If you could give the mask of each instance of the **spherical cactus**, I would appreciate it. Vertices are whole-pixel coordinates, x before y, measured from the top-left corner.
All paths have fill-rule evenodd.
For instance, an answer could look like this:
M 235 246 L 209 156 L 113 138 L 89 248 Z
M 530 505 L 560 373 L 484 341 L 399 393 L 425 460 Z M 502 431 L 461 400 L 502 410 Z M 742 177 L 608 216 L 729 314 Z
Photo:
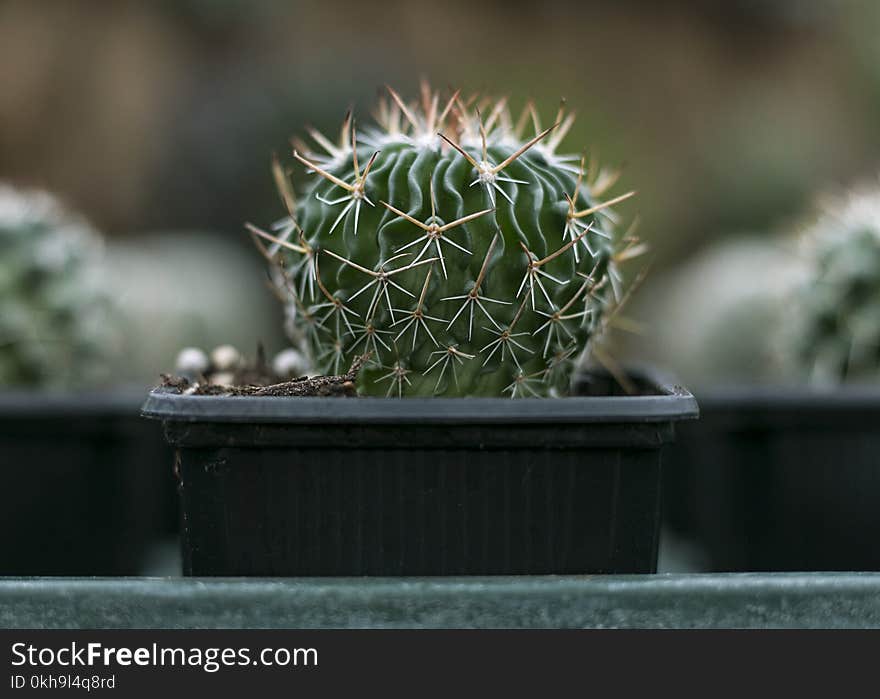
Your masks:
M 389 87 L 389 97 L 380 100 L 375 125 L 359 131 L 350 115 L 344 120 L 338 143 L 309 130 L 322 152 L 317 154 L 296 140 L 291 166 L 305 168 L 304 187 L 296 198 L 285 169 L 276 161 L 274 171 L 289 216 L 274 224 L 271 232 L 248 226 L 266 258 L 274 265 L 276 283 L 287 304 L 292 328 L 322 373 L 345 371 L 354 356 L 369 352 L 371 357 L 359 380 L 362 393 L 381 395 L 545 396 L 567 393 L 576 361 L 591 346 L 623 292 L 619 264 L 644 250 L 631 235 L 615 235 L 612 207 L 634 193 L 602 199 L 616 180 L 616 173 L 585 166 L 582 156 L 556 154 L 575 117 L 561 107 L 552 126 L 543 129 L 531 104 L 515 125 L 504 100 L 462 99 L 458 92 L 443 100 L 424 85 L 419 103 L 406 103 Z
M 820 383 L 832 383 L 848 380 L 880 380 L 880 188 L 853 193 L 847 200 L 829 204 L 815 223 L 802 233 L 801 240 L 806 267 L 806 280 L 792 297 L 790 331 L 784 334 L 789 356 L 800 366 L 803 374 Z
M 67 213 L 49 194 L 21 192 L 3 185 L 0 189 L 0 386 L 76 386 L 92 384 L 102 379 L 107 368 L 105 360 L 116 344 L 110 320 L 112 304 L 101 283 L 99 264 L 103 242 L 88 225 Z

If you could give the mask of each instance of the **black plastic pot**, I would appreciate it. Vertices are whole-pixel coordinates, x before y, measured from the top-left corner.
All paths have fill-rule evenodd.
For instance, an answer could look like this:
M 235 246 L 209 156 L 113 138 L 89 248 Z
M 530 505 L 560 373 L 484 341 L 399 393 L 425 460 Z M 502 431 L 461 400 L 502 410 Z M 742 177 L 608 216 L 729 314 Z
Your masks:
M 150 394 L 142 414 L 164 420 L 168 440 L 177 449 L 185 574 L 277 576 L 506 574 L 648 572 L 656 570 L 660 501 L 660 450 L 672 440 L 675 421 L 697 417 L 697 403 L 686 390 L 650 376 L 635 376 L 643 396 L 622 396 L 609 377 L 596 374 L 583 377 L 580 397 L 557 399 L 482 399 L 276 398 L 184 396 L 157 390 Z
M 708 391 L 700 396 L 701 416 L 699 423 L 683 425 L 667 458 L 664 485 L 669 526 L 698 541 L 707 552 L 712 571 L 743 571 L 880 570 L 880 388 L 852 388 L 821 392 L 802 388 L 742 388 Z
M 0 575 L 130 575 L 140 573 L 145 552 L 154 541 L 169 533 L 168 505 L 173 503 L 172 453 L 162 441 L 158 427 L 139 418 L 142 391 L 84 394 L 59 394 L 0 391 Z

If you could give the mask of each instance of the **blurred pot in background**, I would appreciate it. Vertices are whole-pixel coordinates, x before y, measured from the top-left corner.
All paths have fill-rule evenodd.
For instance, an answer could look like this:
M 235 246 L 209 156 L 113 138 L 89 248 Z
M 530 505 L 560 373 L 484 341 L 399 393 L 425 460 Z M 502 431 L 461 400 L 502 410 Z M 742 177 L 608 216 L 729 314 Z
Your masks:
M 48 194 L 1 187 L 0 192 L 0 458 L 0 494 L 0 575 L 26 574 L 105 575 L 138 573 L 153 545 L 176 532 L 177 521 L 171 451 L 165 444 L 157 424 L 138 419 L 144 387 L 156 383 L 161 370 L 170 370 L 181 343 L 211 347 L 223 339 L 245 344 L 261 337 L 270 347 L 284 344 L 273 300 L 263 297 L 262 270 L 250 250 L 205 233 L 163 234 L 106 246 L 98 232 Z
M 1 187 L 0 192 L 0 465 L 0 574 L 108 574 L 137 572 L 140 560 L 163 519 L 171 484 L 170 469 L 160 476 L 153 469 L 156 458 L 170 463 L 170 453 L 160 447 L 157 432 L 139 421 L 137 393 L 120 389 L 112 367 L 120 361 L 123 346 L 120 313 L 106 275 L 101 236 L 48 194 Z
M 826 204 L 820 216 L 791 243 L 721 247 L 686 265 L 658 295 L 643 310 L 661 327 L 658 351 L 673 353 L 687 379 L 700 386 L 701 424 L 685 424 L 666 464 L 665 491 L 669 526 L 701 541 L 715 570 L 880 570 L 880 553 L 874 543 L 880 531 L 880 386 L 877 382 L 880 342 L 880 192 L 869 190 Z

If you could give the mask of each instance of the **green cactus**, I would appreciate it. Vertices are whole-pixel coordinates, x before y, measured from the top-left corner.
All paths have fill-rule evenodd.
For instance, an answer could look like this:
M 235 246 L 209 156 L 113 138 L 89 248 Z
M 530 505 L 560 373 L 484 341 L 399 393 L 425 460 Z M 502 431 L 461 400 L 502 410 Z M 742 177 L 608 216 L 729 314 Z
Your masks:
M 846 201 L 831 204 L 812 226 L 803 232 L 801 239 L 806 264 L 805 281 L 792 297 L 790 331 L 784 335 L 789 356 L 793 357 L 803 373 L 816 382 L 825 383 L 880 379 L 880 190 L 868 190 L 852 194 Z
M 3 185 L 0 189 L 0 386 L 43 386 L 66 387 L 93 384 L 102 378 L 107 366 L 105 360 L 113 347 L 112 326 L 107 322 L 111 307 L 108 295 L 101 289 L 99 263 L 103 242 L 88 225 L 67 213 L 50 195 L 39 192 L 25 193 Z
M 619 264 L 644 250 L 632 235 L 614 236 L 612 207 L 634 193 L 599 201 L 617 180 L 617 173 L 585 165 L 582 156 L 556 154 L 575 117 L 561 106 L 554 124 L 544 130 L 531 103 L 515 125 L 504 100 L 461 99 L 457 92 L 445 101 L 423 84 L 421 101 L 408 105 L 389 87 L 389 98 L 380 100 L 375 125 L 358 132 L 353 117 L 346 117 L 336 144 L 313 129 L 309 133 L 324 152 L 318 154 L 296 141 L 292 158 L 307 171 L 302 196 L 296 199 L 285 170 L 276 161 L 273 172 L 290 216 L 274 224 L 272 233 L 248 226 L 265 257 L 272 263 L 278 293 L 287 304 L 290 329 L 322 373 L 340 373 L 355 355 L 370 351 L 371 362 L 361 375 L 361 391 L 379 395 L 545 396 L 567 394 L 574 364 L 592 345 L 623 292 Z

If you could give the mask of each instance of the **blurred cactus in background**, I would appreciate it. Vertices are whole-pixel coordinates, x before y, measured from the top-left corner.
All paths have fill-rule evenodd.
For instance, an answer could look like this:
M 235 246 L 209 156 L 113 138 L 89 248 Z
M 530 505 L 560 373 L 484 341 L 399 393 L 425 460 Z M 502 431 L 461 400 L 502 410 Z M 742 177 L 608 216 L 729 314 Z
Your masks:
M 45 386 L 62 387 L 92 385 L 105 378 L 108 371 L 107 360 L 116 352 L 119 340 L 114 331 L 114 306 L 101 278 L 102 239 L 87 223 L 64 209 L 57 200 L 45 193 L 19 191 L 8 186 L 0 186 L 0 386 Z
M 779 330 L 789 309 L 791 292 L 803 279 L 803 265 L 789 241 L 772 236 L 740 235 L 710 246 L 670 272 L 657 276 L 649 282 L 630 313 L 648 326 L 647 333 L 652 341 L 633 349 L 635 353 L 670 368 L 691 386 L 776 381 L 795 373 L 779 346 Z
M 792 297 L 788 306 L 790 314 L 785 350 L 802 374 L 815 383 L 829 383 L 880 379 L 880 188 L 876 187 L 854 192 L 846 198 L 827 204 L 818 219 L 801 234 L 801 252 L 807 267 L 807 278 Z
M 344 120 L 339 138 L 334 142 L 312 128 L 309 132 L 319 152 L 296 140 L 293 158 L 307 172 L 301 197 L 296 196 L 281 165 L 275 162 L 276 179 L 289 214 L 269 231 L 248 227 L 272 267 L 280 296 L 288 308 L 290 331 L 322 373 L 340 373 L 356 355 L 371 352 L 371 362 L 361 374 L 361 390 L 372 395 L 482 395 L 541 396 L 567 394 L 576 360 L 586 353 L 610 365 L 595 342 L 625 295 L 619 265 L 645 249 L 631 234 L 615 234 L 613 206 L 634 194 L 608 195 L 618 175 L 578 156 L 557 152 L 575 117 L 561 106 L 551 126 L 544 128 L 532 103 L 515 122 L 505 100 L 437 94 L 424 84 L 419 102 L 407 103 L 389 88 L 389 97 L 380 101 L 373 125 L 359 130 L 351 114 Z
M 835 384 L 847 381 L 874 381 L 880 379 L 880 187 L 872 186 L 826 201 L 809 225 L 801 227 L 796 236 L 782 235 L 734 239 L 710 247 L 671 273 L 657 277 L 643 295 L 633 315 L 650 323 L 650 334 L 656 338 L 650 358 L 676 370 L 690 384 L 700 386 L 738 382 Z

